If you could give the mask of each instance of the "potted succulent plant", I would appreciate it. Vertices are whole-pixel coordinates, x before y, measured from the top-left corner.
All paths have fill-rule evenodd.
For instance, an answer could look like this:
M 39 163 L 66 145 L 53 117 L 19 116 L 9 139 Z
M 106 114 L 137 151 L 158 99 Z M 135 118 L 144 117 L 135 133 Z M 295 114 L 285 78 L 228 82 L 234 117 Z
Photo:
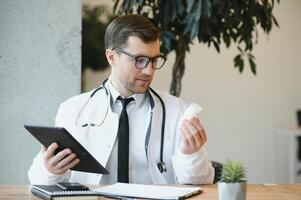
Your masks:
M 245 171 L 243 166 L 242 163 L 235 161 L 231 160 L 227 160 L 224 164 L 220 181 L 218 182 L 218 186 L 219 200 L 245 200 L 246 198 L 246 186 Z

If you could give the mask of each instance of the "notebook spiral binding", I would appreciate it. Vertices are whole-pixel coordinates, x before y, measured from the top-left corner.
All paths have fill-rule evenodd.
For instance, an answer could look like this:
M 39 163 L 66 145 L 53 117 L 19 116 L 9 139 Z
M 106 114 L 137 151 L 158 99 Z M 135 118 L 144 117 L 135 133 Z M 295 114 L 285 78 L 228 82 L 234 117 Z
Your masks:
M 74 195 L 95 195 L 96 193 L 92 191 L 86 190 L 80 191 L 74 190 L 72 191 L 55 191 L 54 190 L 53 195 L 58 196 Z

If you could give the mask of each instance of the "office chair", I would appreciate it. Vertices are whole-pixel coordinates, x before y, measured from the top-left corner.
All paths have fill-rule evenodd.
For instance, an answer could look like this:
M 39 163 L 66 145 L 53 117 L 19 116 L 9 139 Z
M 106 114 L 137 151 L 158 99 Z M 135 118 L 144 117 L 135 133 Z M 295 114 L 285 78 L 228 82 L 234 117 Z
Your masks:
M 222 172 L 223 166 L 223 164 L 215 161 L 212 161 L 212 165 L 215 171 L 214 179 L 213 183 L 215 184 L 216 183 L 220 180 Z

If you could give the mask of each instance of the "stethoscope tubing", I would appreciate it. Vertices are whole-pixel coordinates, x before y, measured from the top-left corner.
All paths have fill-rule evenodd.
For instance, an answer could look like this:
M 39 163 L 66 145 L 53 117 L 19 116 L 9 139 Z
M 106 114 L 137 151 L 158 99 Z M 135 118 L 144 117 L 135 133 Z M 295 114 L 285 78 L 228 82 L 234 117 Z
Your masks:
M 162 107 L 162 118 L 161 131 L 161 135 L 160 152 L 160 162 L 158 164 L 159 171 L 162 173 L 167 171 L 166 166 L 163 160 L 164 141 L 165 127 L 166 112 L 165 103 L 164 104 L 163 100 L 158 93 L 154 91 L 151 87 L 149 87 L 150 91 L 158 98 L 161 103 Z
M 161 104 L 162 108 L 162 117 L 161 132 L 160 151 L 160 161 L 157 166 L 160 172 L 162 173 L 167 171 L 166 166 L 164 162 L 163 156 L 164 148 L 164 143 L 165 127 L 166 111 L 165 104 L 163 100 L 160 96 L 155 90 L 150 87 L 149 88 L 149 89 L 159 100 Z M 103 81 L 103 82 L 98 88 L 93 91 L 89 98 L 89 99 L 93 98 L 93 97 L 99 90 L 104 89 L 107 97 L 109 94 L 108 90 L 105 87 L 105 83 L 109 80 L 107 79 Z M 87 123 L 82 126 L 83 127 L 89 126 L 88 125 L 88 123 Z M 95 124 L 91 124 L 89 125 L 95 126 Z

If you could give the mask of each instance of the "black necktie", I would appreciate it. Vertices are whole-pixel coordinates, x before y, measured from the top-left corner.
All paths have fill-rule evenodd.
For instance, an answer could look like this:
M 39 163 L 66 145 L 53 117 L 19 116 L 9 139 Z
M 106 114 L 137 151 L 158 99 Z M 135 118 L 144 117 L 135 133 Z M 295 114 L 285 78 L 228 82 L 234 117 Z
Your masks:
M 121 114 L 119 119 L 118 136 L 118 182 L 127 183 L 129 182 L 129 169 L 128 171 L 129 163 L 129 130 L 128 117 L 126 109 L 126 106 L 133 100 L 135 99 L 131 98 L 123 98 L 119 96 L 118 99 L 121 101 L 122 105 L 122 109 Z

